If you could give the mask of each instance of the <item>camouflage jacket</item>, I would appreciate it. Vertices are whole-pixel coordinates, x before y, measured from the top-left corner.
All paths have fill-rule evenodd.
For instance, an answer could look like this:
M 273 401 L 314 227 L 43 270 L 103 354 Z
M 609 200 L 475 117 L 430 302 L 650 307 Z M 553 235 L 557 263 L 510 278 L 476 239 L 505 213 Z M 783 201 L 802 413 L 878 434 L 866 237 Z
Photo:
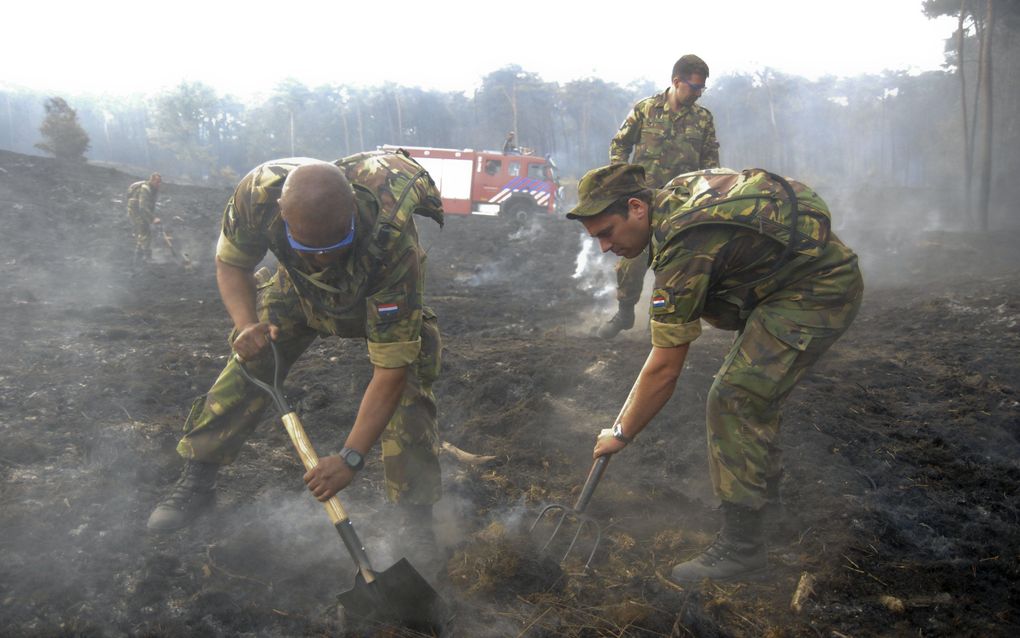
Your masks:
M 128 189 L 127 208 L 129 216 L 139 218 L 150 224 L 155 217 L 155 207 L 158 194 L 158 190 L 152 187 L 147 180 L 132 183 Z
M 372 152 L 355 155 L 335 162 L 345 173 L 355 193 L 357 205 L 354 248 L 339 261 L 322 270 L 290 247 L 277 203 L 286 177 L 293 168 L 309 160 L 296 158 L 267 162 L 255 168 L 240 182 L 225 209 L 216 255 L 220 261 L 241 268 L 253 270 L 269 250 L 280 263 L 279 273 L 296 292 L 309 325 L 323 334 L 367 338 L 372 362 L 383 367 L 399 367 L 413 361 L 419 349 L 423 313 L 424 257 L 411 213 L 429 216 L 442 224 L 442 206 L 438 190 L 426 171 L 403 153 Z
M 788 285 L 849 262 L 856 263 L 856 256 L 830 232 L 830 214 L 824 201 L 814 191 L 797 181 L 787 181 L 797 198 L 797 213 L 794 217 L 789 197 L 778 178 L 762 169 L 749 169 L 739 173 L 723 168 L 680 175 L 654 194 L 650 261 L 656 275 L 650 310 L 654 345 L 681 345 L 699 336 L 701 318 L 722 329 L 740 329 L 749 314 L 763 299 Z M 833 282 L 832 286 L 853 285 L 849 280 Z
M 623 123 L 610 145 L 610 163 L 628 163 L 639 164 L 644 168 L 649 187 L 658 188 L 677 175 L 702 169 L 719 167 L 719 147 L 714 126 L 713 116 L 709 110 L 696 104 L 683 105 L 679 111 L 674 111 L 668 102 L 668 91 L 639 101 Z

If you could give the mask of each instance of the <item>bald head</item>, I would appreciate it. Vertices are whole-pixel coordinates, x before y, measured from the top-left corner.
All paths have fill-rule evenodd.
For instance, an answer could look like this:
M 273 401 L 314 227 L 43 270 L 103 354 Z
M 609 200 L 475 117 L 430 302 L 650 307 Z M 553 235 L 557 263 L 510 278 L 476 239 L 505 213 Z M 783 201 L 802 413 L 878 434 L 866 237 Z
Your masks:
M 333 164 L 325 162 L 316 162 L 298 166 L 289 173 L 284 183 L 279 203 L 281 213 L 295 237 L 310 245 L 328 245 L 342 239 L 348 232 L 356 207 L 353 190 L 341 170 Z

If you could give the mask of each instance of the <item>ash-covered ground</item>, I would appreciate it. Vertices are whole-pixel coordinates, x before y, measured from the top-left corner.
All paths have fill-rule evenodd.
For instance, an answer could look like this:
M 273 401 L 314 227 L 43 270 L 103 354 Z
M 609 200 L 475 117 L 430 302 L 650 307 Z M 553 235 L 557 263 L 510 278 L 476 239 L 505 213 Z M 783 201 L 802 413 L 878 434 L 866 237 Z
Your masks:
M 857 322 L 790 398 L 784 420 L 786 523 L 770 531 L 770 570 L 762 581 L 676 590 L 660 577 L 708 543 L 720 521 L 705 465 L 704 397 L 732 336 L 710 329 L 695 343 L 675 398 L 637 442 L 613 460 L 587 511 L 605 530 L 591 574 L 581 574 L 572 558 L 555 584 L 533 576 L 523 562 L 488 560 L 494 532 L 531 521 L 545 502 L 572 503 L 589 469 L 594 434 L 615 417 L 648 350 L 648 331 L 638 328 L 607 344 L 589 334 L 611 309 L 605 267 L 586 263 L 579 225 L 551 219 L 516 230 L 489 218 L 452 218 L 442 232 L 426 219 L 418 222 L 429 256 L 429 302 L 438 312 L 445 339 L 444 370 L 437 389 L 443 437 L 465 450 L 498 458 L 477 467 L 443 455 L 445 491 L 437 516 L 448 564 L 426 575 L 451 606 L 451 636 L 1014 636 L 1020 631 L 1020 394 L 1020 328 L 1019 233 L 911 233 L 845 227 L 839 234 L 861 254 L 869 290 Z M 237 463 L 223 471 L 217 507 L 184 532 L 154 537 L 145 530 L 146 518 L 181 466 L 173 450 L 191 401 L 206 390 L 227 358 L 229 322 L 216 293 L 212 255 L 227 191 L 164 184 L 159 209 L 181 259 L 154 243 L 158 263 L 136 272 L 122 194 L 135 178 L 116 171 L 0 152 L 0 477 L 0 634 L 16 636 L 296 636 L 346 633 L 334 597 L 351 585 L 354 568 L 322 509 L 303 488 L 301 465 L 275 415 L 269 413 Z M 324 453 L 338 447 L 356 412 L 370 369 L 362 341 L 317 341 L 294 369 L 286 385 L 313 442 Z M 403 555 L 384 505 L 381 464 L 376 450 L 361 477 L 342 496 L 376 566 L 385 567 Z M 799 612 L 791 611 L 791 597 L 805 573 L 814 583 Z

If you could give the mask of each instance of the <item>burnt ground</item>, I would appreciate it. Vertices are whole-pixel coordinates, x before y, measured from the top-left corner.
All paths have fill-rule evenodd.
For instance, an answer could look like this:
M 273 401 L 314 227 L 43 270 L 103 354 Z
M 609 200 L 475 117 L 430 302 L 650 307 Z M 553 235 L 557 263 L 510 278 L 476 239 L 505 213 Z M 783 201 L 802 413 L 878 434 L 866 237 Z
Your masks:
M 1018 234 L 843 232 L 863 256 L 869 287 L 858 321 L 790 398 L 784 422 L 786 523 L 770 531 L 770 570 L 762 581 L 672 590 L 658 577 L 709 541 L 720 520 L 706 471 L 703 399 L 731 336 L 709 329 L 693 348 L 675 398 L 637 443 L 613 460 L 588 510 L 606 531 L 591 573 L 584 576 L 571 556 L 564 576 L 551 585 L 512 560 L 499 574 L 484 554 L 493 529 L 531 520 L 546 502 L 572 502 L 587 472 L 594 432 L 612 422 L 647 352 L 647 332 L 639 328 L 606 345 L 587 332 L 611 302 L 594 298 L 587 279 L 573 279 L 581 228 L 555 219 L 514 231 L 497 220 L 454 218 L 443 231 L 420 221 L 429 256 L 429 294 L 445 335 L 444 373 L 437 387 L 444 438 L 468 451 L 498 456 L 492 464 L 474 467 L 443 456 L 445 494 L 437 515 L 449 563 L 427 575 L 452 608 L 451 636 L 1013 636 L 1020 630 L 1020 394 L 1020 292 Z M 145 519 L 181 466 L 173 448 L 191 401 L 210 385 L 229 353 L 225 338 L 230 326 L 215 289 L 212 256 L 225 191 L 165 184 L 160 209 L 190 267 L 155 245 L 160 263 L 134 273 L 122 195 L 132 177 L 116 171 L 0 152 L 0 297 L 4 329 L 0 337 L 0 622 L 4 635 L 295 636 L 345 633 L 334 596 L 350 586 L 354 569 L 321 509 L 303 488 L 302 469 L 274 415 L 269 413 L 237 463 L 224 470 L 217 507 L 188 530 L 158 537 L 145 533 Z M 328 340 L 315 343 L 287 380 L 288 390 L 320 452 L 335 449 L 354 416 L 370 370 L 363 342 Z M 358 481 L 342 495 L 378 568 L 401 557 L 400 537 L 388 526 L 377 451 Z M 813 593 L 795 613 L 790 598 L 804 573 L 814 579 Z

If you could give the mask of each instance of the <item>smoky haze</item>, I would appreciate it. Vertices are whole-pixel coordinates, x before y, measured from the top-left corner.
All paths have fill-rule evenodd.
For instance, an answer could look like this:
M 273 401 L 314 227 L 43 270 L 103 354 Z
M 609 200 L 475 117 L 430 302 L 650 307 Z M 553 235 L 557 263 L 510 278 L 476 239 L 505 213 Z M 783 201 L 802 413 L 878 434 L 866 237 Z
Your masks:
M 262 102 L 244 103 L 199 82 L 183 84 L 152 97 L 127 101 L 83 95 L 68 98 L 92 144 L 86 156 L 93 162 L 134 168 L 139 173 L 158 168 L 170 181 L 230 186 L 253 166 L 268 158 L 298 155 L 331 159 L 387 144 L 454 148 L 499 149 L 508 130 L 516 130 L 518 145 L 556 160 L 569 204 L 579 175 L 608 161 L 608 143 L 635 101 L 664 89 L 666 82 L 619 85 L 592 78 L 560 84 L 546 81 L 537 73 L 512 65 L 486 74 L 473 96 L 392 85 L 369 87 L 334 85 L 310 87 L 293 80 L 282 81 Z M 898 73 L 814 80 L 767 70 L 758 73 L 712 76 L 702 102 L 715 116 L 722 165 L 736 169 L 760 166 L 812 185 L 830 205 L 838 231 L 849 239 L 856 231 L 892 237 L 896 232 L 961 231 L 977 226 L 978 176 L 975 172 L 970 200 L 965 199 L 959 78 L 952 72 Z M 1014 48 L 1000 44 L 994 106 L 988 226 L 998 229 L 1017 225 L 1013 204 L 1020 196 L 1018 181 L 1009 178 L 1020 164 L 1016 85 L 1020 61 Z M 2 89 L 6 126 L 0 127 L 0 147 L 25 153 L 36 153 L 45 95 L 26 90 Z M 976 77 L 975 64 L 966 62 L 967 79 Z M 972 148 L 970 161 L 977 167 L 979 148 Z M 974 93 L 974 79 L 968 80 L 968 101 Z M 967 118 L 973 121 L 975 109 L 971 102 Z
M 239 176 L 266 159 L 297 155 L 331 159 L 386 144 L 498 149 L 508 130 L 516 129 L 519 144 L 557 161 L 569 207 L 581 174 L 608 161 L 608 143 L 634 102 L 665 88 L 665 82 L 624 85 L 592 79 L 557 84 L 519 66 L 489 72 L 473 95 L 398 86 L 311 86 L 285 80 L 262 102 L 244 103 L 201 82 L 183 84 L 151 98 L 121 101 L 88 95 L 66 96 L 91 140 L 87 166 L 0 151 L 0 263 L 6 328 L 0 339 L 0 468 L 3 472 L 0 617 L 13 633 L 291 635 L 331 630 L 333 594 L 349 586 L 353 566 L 300 479 L 302 470 L 270 413 L 239 461 L 224 473 L 217 511 L 191 530 L 162 539 L 145 536 L 144 520 L 181 465 L 173 449 L 192 402 L 206 391 L 226 360 L 229 321 L 217 298 L 212 263 L 220 212 Z M 586 338 L 614 310 L 614 258 L 602 255 L 576 222 L 534 218 L 518 225 L 480 218 L 453 219 L 443 231 L 419 221 L 429 257 L 429 290 L 447 336 L 444 376 L 437 385 L 443 435 L 476 452 L 499 454 L 496 468 L 469 469 L 443 456 L 447 492 L 437 511 L 442 546 L 456 548 L 491 521 L 516 526 L 525 507 L 544 500 L 571 500 L 590 463 L 591 433 L 615 415 L 647 350 L 646 303 L 639 304 L 639 327 L 608 346 Z M 902 291 L 901 303 L 961 281 L 1016 277 L 1020 160 L 1020 53 L 1000 40 L 996 60 L 989 233 L 982 233 L 964 188 L 959 79 L 949 71 L 812 79 L 772 72 L 713 76 L 701 103 L 714 112 L 723 165 L 736 169 L 758 166 L 807 182 L 830 204 L 836 233 L 860 255 L 869 291 Z M 700 406 L 729 336 L 706 330 L 704 354 L 693 352 L 671 416 L 658 423 L 648 466 L 628 466 L 602 488 L 593 512 L 606 521 L 630 498 L 646 509 L 625 519 L 626 532 L 647 540 L 670 520 L 709 527 L 714 499 L 706 478 L 702 413 L 682 406 Z M 287 382 L 321 454 L 335 450 L 371 374 L 362 344 L 331 341 L 315 344 Z M 173 256 L 154 236 L 155 267 L 135 274 L 129 260 L 132 240 L 123 210 L 126 185 L 155 169 L 165 174 L 159 209 L 179 256 Z M 364 477 L 346 496 L 371 555 L 383 567 L 402 555 L 385 512 L 377 451 Z M 46 93 L 1 89 L 0 148 L 35 154 Z M 489 635 L 513 634 L 529 607 L 481 597 L 464 604 L 491 620 Z M 1001 433 L 974 442 L 973 456 L 1006 466 L 1013 439 Z M 1016 331 L 1015 302 L 988 294 L 997 329 Z M 947 320 L 990 310 L 954 296 L 945 306 Z M 936 554 L 953 559 L 956 545 L 931 532 Z M 640 493 L 661 490 L 672 504 L 639 501 Z M 972 395 L 992 383 L 962 377 Z M 895 524 L 906 526 L 917 513 L 905 505 Z M 985 411 L 1012 409 L 1006 399 Z

